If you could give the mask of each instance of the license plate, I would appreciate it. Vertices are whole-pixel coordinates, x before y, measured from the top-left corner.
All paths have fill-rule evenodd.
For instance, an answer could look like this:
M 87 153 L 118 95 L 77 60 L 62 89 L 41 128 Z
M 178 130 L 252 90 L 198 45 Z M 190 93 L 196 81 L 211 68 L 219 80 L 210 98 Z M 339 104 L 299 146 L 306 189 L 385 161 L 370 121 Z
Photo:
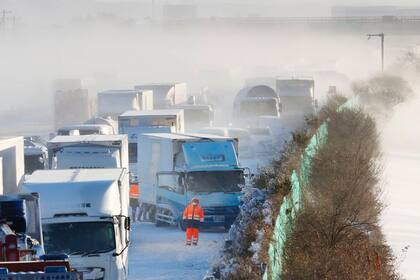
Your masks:
M 213 219 L 214 222 L 224 222 L 225 221 L 225 217 L 223 216 L 214 216 Z

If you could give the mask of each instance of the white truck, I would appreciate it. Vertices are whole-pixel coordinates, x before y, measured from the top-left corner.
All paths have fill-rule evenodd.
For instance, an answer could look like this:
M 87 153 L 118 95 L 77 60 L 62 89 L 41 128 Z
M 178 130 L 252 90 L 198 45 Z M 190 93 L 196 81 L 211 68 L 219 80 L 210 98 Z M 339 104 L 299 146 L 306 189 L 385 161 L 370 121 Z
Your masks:
M 234 122 L 240 126 L 247 125 L 251 121 L 261 116 L 271 116 L 279 118 L 282 109 L 280 99 L 277 94 L 275 90 L 269 86 L 265 85 L 256 85 L 252 86 L 247 86 L 241 89 L 235 97 L 234 101 L 233 112 L 233 116 Z
M 65 170 L 39 170 L 28 176 L 22 186 L 22 191 L 29 193 L 39 193 L 41 205 L 41 217 L 43 233 L 44 247 L 47 254 L 64 253 L 68 254 L 71 266 L 77 271 L 83 273 L 83 279 L 95 279 L 114 280 L 127 279 L 128 273 L 128 255 L 130 220 L 128 216 L 129 199 L 128 194 L 128 174 L 126 169 L 69 169 Z
M 57 130 L 57 135 L 63 136 L 76 135 L 92 135 L 96 134 L 103 135 L 107 135 L 114 134 L 114 129 L 113 127 L 106 124 L 73 124 L 75 125 L 70 125 L 62 127 Z
M 283 108 L 282 115 L 283 122 L 292 129 L 304 125 L 305 120 L 305 116 L 314 114 L 316 106 L 317 106 L 315 98 L 315 84 L 314 79 L 307 77 L 280 77 L 276 79 L 276 90 L 279 97 L 281 99 Z
M 173 105 L 173 109 L 180 109 L 184 110 L 185 126 L 185 131 L 191 132 L 204 127 L 208 127 L 213 125 L 214 118 L 214 114 L 213 107 L 208 104 L 192 104 L 189 103 L 185 104 Z
M 187 102 L 187 83 L 181 83 L 173 82 L 171 83 L 157 83 L 137 85 L 133 87 L 136 90 L 149 90 L 153 91 L 153 99 L 154 109 L 166 109 L 178 104 L 185 103 Z
M 57 136 L 47 143 L 48 151 L 49 165 L 50 169 L 66 169 L 89 168 L 124 168 L 128 169 L 128 141 L 126 135 L 80 135 L 76 136 Z
M 167 224 L 179 224 L 183 229 L 182 216 L 182 211 L 193 197 L 200 197 L 200 204 L 204 207 L 205 217 L 204 226 L 213 226 L 229 228 L 239 212 L 239 206 L 241 190 L 240 186 L 244 184 L 244 169 L 239 166 L 237 151 L 237 140 L 232 138 L 200 134 L 158 133 L 140 135 L 139 142 L 139 148 L 143 151 L 139 158 L 139 176 L 141 183 L 140 201 L 145 205 L 149 205 L 151 209 L 155 209 L 156 225 Z
M 175 109 L 177 110 L 168 110 L 131 111 L 126 112 L 118 117 L 118 121 L 119 133 L 128 135 L 129 149 L 128 147 L 129 157 L 129 169 L 133 176 L 133 181 L 137 181 L 137 174 L 138 168 L 137 164 L 138 160 L 138 136 L 144 133 L 175 132 L 184 132 L 184 114 L 183 110 Z
M 12 194 L 18 192 L 18 186 L 23 178 L 24 172 L 25 171 L 24 164 L 24 137 L 0 138 L 0 194 Z
M 110 117 L 116 120 L 118 116 L 123 113 L 130 110 L 153 110 L 154 95 L 151 90 L 142 90 L 136 89 L 134 90 L 111 90 L 100 92 L 99 91 L 97 99 L 98 105 L 97 112 L 99 117 Z
M 34 137 L 24 137 L 24 150 L 25 170 L 25 174 L 31 174 L 33 171 L 41 169 L 46 169 L 48 164 L 48 158 L 47 149 L 45 145 L 39 141 Z

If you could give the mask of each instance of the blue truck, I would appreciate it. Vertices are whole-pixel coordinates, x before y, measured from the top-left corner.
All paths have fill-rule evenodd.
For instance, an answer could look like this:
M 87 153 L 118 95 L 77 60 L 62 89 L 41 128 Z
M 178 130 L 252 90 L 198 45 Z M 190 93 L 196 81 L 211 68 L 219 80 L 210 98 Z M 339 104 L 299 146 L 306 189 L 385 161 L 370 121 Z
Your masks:
M 182 214 L 183 210 L 193 197 L 198 197 L 205 213 L 204 227 L 224 227 L 228 229 L 234 221 L 239 212 L 239 207 L 241 191 L 241 186 L 245 184 L 246 169 L 240 167 L 238 160 L 238 140 L 231 138 L 212 135 L 169 133 L 153 133 L 142 135 L 139 139 L 139 150 L 143 152 L 139 156 L 139 173 L 140 202 L 154 213 L 156 225 L 178 225 L 183 229 Z

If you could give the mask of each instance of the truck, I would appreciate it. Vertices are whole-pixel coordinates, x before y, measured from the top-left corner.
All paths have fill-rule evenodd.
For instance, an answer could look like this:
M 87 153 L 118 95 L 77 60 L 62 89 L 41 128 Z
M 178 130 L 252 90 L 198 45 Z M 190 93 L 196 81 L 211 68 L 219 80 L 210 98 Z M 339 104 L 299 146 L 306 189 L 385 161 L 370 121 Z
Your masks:
M 21 182 L 23 178 L 25 170 L 24 163 L 24 137 L 0 137 L 0 194 L 12 194 L 18 192 L 18 186 Z
M 268 116 L 279 117 L 282 109 L 281 100 L 274 89 L 269 86 L 265 85 L 255 85 L 251 86 L 246 86 L 239 91 L 234 100 L 233 112 L 233 116 L 234 122 L 240 125 L 245 125 L 254 119 L 260 116 Z
M 162 133 L 148 133 L 140 136 L 139 141 L 139 148 L 143 152 L 139 158 L 139 176 L 141 183 L 140 202 L 154 210 L 156 225 L 179 225 L 183 230 L 185 226 L 182 220 L 182 211 L 193 197 L 199 197 L 201 205 L 204 209 L 205 217 L 203 227 L 222 227 L 229 228 L 238 215 L 241 191 L 241 187 L 245 182 L 245 169 L 239 166 L 237 150 L 237 140 L 232 138 L 200 134 Z
M 97 124 L 104 125 L 108 126 L 110 131 L 113 131 L 109 134 L 118 134 L 118 125 L 117 121 L 109 117 L 104 118 L 102 117 L 94 117 L 84 122 L 84 124 Z
M 102 279 L 106 280 L 127 279 L 128 271 L 128 255 L 130 220 L 128 216 L 128 174 L 126 169 L 114 169 L 73 169 L 51 170 L 39 170 L 26 177 L 21 188 L 22 192 L 33 193 L 38 193 L 40 197 L 42 230 L 45 252 L 49 254 L 64 253 L 68 255 L 70 264 L 76 271 L 83 274 L 83 279 Z
M 134 90 L 151 90 L 153 93 L 153 103 L 154 109 L 166 109 L 170 108 L 174 105 L 185 103 L 187 102 L 187 83 L 171 82 L 168 83 L 157 83 L 143 84 L 134 86 Z
M 315 113 L 316 104 L 315 95 L 315 84 L 314 79 L 307 77 L 278 77 L 276 80 L 276 90 L 279 97 L 282 101 L 282 117 L 285 123 L 287 123 L 289 127 L 295 128 L 303 125 L 305 120 L 305 116 L 311 115 Z
M 56 136 L 47 143 L 49 163 L 49 169 L 55 169 L 100 168 L 123 168 L 128 169 L 128 140 L 126 135 L 76 135 L 74 136 Z
M 214 112 L 213 107 L 209 104 L 197 104 L 195 100 L 195 96 L 190 96 L 187 103 L 180 104 L 171 106 L 174 109 L 180 109 L 184 110 L 185 126 L 185 131 L 191 132 L 198 129 L 205 127 L 212 126 L 214 119 Z
M 30 174 L 34 171 L 40 169 L 46 169 L 48 162 L 48 155 L 46 146 L 42 143 L 37 138 L 33 137 L 24 137 L 24 156 L 25 174 Z
M 151 90 L 141 90 L 137 89 L 133 90 L 129 89 L 127 90 L 109 90 L 98 93 L 97 100 L 98 104 L 97 112 L 99 117 L 109 117 L 116 120 L 119 115 L 127 111 L 134 110 L 153 110 L 153 105 L 154 95 Z
M 118 117 L 118 121 L 119 133 L 128 135 L 129 149 L 128 147 L 129 157 L 129 170 L 133 177 L 133 182 L 138 182 L 137 174 L 138 168 L 137 161 L 138 163 L 138 136 L 144 133 L 165 132 L 184 132 L 184 114 L 183 110 L 177 109 L 163 109 L 161 110 L 137 111 L 127 111 Z
M 84 89 L 75 89 L 73 90 L 56 90 L 54 97 L 54 121 L 55 129 L 76 123 L 82 123 L 87 120 L 90 116 L 90 107 L 89 100 L 88 91 Z
M 40 213 L 39 194 L 35 193 L 20 193 L 22 194 L 4 195 L 0 195 L 0 278 L 13 280 L 22 279 L 63 279 L 76 280 L 81 279 L 80 274 L 72 270 L 68 261 L 68 257 L 64 254 L 45 255 L 44 250 L 43 238 Z
M 91 134 L 107 135 L 114 134 L 114 129 L 113 127 L 106 124 L 72 124 L 74 125 L 70 125 L 62 127 L 57 130 L 57 135 L 65 136 L 74 135 L 93 135 Z

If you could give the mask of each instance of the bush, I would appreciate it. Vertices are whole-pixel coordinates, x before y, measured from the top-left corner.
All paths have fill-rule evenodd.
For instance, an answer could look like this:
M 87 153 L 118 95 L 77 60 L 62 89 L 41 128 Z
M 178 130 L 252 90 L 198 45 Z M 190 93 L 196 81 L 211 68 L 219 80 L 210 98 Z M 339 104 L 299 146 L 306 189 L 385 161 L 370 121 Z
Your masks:
M 293 229 L 288 236 L 285 249 L 283 275 L 284 279 L 398 279 L 394 264 L 395 260 L 390 249 L 384 242 L 379 225 L 379 217 L 382 207 L 378 185 L 381 173 L 380 159 L 379 138 L 375 122 L 371 117 L 360 109 L 344 110 L 338 112 L 327 106 L 323 111 L 328 120 L 328 141 L 317 153 L 313 161 L 312 172 L 310 176 L 310 185 L 304 197 L 304 206 L 301 212 L 297 215 Z

